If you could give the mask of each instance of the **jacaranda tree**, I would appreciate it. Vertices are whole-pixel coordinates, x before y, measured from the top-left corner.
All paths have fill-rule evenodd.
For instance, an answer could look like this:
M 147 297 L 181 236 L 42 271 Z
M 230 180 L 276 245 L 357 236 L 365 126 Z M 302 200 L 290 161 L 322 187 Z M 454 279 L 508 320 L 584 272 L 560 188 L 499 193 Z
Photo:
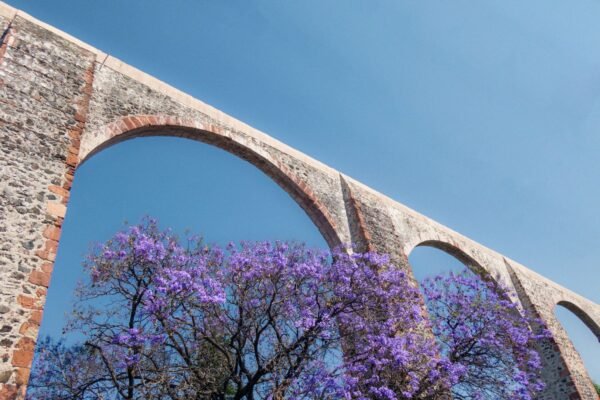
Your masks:
M 481 279 L 468 270 L 456 274 L 439 275 L 425 280 L 422 286 L 434 333 L 437 338 L 441 353 L 453 364 L 460 364 L 464 369 L 453 388 L 453 399 L 532 399 L 544 386 L 539 377 L 541 367 L 540 358 L 532 342 L 545 339 L 549 334 L 544 329 L 536 335 L 532 333 L 531 329 L 542 325 L 540 321 L 532 318 L 525 318 L 515 302 L 506 296 L 507 290 L 494 281 Z
M 245 243 L 222 250 L 193 238 L 182 244 L 170 231 L 161 231 L 154 220 L 149 219 L 118 234 L 90 254 L 85 264 L 90 279 L 80 286 L 73 315 L 67 329 L 86 338 L 79 344 L 70 346 L 46 338 L 39 343 L 27 398 L 34 399 L 342 399 L 438 399 L 531 398 L 542 388 L 538 378 L 540 362 L 531 344 L 538 336 L 529 329 L 530 322 L 496 286 L 466 274 L 433 279 L 424 285 L 431 319 L 426 317 L 419 291 L 403 271 L 390 264 L 388 257 L 372 253 L 353 253 L 344 249 L 332 252 L 309 250 L 299 244 L 273 243 Z

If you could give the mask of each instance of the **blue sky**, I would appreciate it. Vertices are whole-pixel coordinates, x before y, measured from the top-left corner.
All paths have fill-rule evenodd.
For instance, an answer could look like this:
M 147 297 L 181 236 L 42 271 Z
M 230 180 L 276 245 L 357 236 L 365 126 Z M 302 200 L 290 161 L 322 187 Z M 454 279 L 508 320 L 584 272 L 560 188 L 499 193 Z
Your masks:
M 600 1 L 415 1 L 341 0 L 288 2 L 278 1 L 106 0 L 101 2 L 54 0 L 10 0 L 13 5 L 254 126 L 432 218 L 512 258 L 595 301 L 600 303 L 600 164 Z M 299 239 L 317 247 L 325 244 L 303 212 L 276 185 L 251 166 L 219 150 L 180 139 L 148 138 L 122 143 L 95 156 L 77 172 L 42 331 L 59 332 L 73 282 L 79 278 L 79 262 L 90 241 L 103 241 L 126 220 L 135 222 L 144 214 L 156 215 L 166 225 L 203 233 L 208 241 L 223 242 L 242 239 Z M 566 313 L 560 313 L 596 380 L 600 381 L 600 345 L 583 325 Z M 449 266 L 446 258 L 420 252 L 410 258 L 423 269 Z

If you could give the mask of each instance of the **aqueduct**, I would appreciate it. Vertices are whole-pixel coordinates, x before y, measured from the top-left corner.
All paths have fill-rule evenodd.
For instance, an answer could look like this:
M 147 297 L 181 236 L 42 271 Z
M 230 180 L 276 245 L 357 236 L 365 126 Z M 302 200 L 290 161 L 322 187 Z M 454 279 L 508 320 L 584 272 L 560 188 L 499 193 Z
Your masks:
M 409 270 L 408 255 L 418 245 L 433 246 L 452 254 L 472 269 L 486 272 L 501 281 L 517 294 L 522 306 L 539 315 L 551 330 L 552 338 L 540 344 L 547 387 L 542 399 L 597 399 L 596 394 L 581 359 L 554 314 L 555 307 L 559 304 L 571 310 L 600 338 L 600 306 L 509 259 L 392 200 L 360 183 L 201 102 L 22 12 L 0 3 L 0 220 L 0 399 L 21 399 L 26 387 L 36 339 L 76 167 L 96 152 L 119 141 L 146 135 L 182 136 L 217 146 L 246 160 L 271 177 L 303 208 L 331 246 L 345 242 L 357 242 L 370 249 L 391 254 L 397 264 Z

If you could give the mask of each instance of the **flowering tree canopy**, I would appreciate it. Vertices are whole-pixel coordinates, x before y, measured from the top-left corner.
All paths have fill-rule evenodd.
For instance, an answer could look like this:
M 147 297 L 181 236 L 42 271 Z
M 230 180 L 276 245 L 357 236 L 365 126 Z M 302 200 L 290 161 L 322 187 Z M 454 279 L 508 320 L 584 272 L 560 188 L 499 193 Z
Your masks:
M 344 249 L 332 252 L 309 250 L 299 244 L 275 243 L 245 243 L 228 246 L 225 251 L 192 238 L 182 245 L 170 231 L 160 231 L 155 221 L 149 219 L 120 233 L 91 253 L 85 264 L 90 280 L 79 287 L 76 306 L 67 330 L 83 333 L 86 342 L 71 347 L 45 339 L 38 347 L 28 395 L 30 399 L 338 399 L 448 399 L 452 396 L 463 398 L 529 398 L 542 388 L 538 382 L 539 360 L 531 345 L 536 336 L 529 330 L 528 319 L 521 315 L 515 305 L 478 278 L 458 275 L 428 281 L 424 287 L 432 321 L 427 320 L 419 291 L 405 273 L 391 264 L 386 256 L 370 253 L 353 253 Z
M 544 386 L 539 377 L 541 366 L 539 354 L 532 346 L 532 342 L 546 338 L 548 333 L 544 330 L 535 335 L 530 327 L 542 326 L 541 321 L 531 318 L 525 318 L 517 306 L 506 294 L 508 290 L 491 280 L 483 280 L 467 270 L 457 274 L 440 275 L 426 279 L 423 283 L 423 289 L 434 333 L 437 338 L 441 353 L 454 365 L 460 364 L 464 370 L 453 388 L 453 399 L 532 399 Z

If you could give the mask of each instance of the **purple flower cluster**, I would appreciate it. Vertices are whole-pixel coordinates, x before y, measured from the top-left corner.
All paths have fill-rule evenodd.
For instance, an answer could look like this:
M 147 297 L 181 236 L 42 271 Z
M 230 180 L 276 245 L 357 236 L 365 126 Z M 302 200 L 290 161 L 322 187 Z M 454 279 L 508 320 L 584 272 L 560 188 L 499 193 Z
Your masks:
M 540 378 L 541 364 L 539 355 L 535 348 L 535 343 L 548 337 L 548 333 L 544 328 L 537 332 L 536 327 L 543 326 L 542 322 L 520 310 L 515 302 L 507 294 L 509 290 L 492 280 L 483 280 L 469 271 L 465 270 L 457 274 L 440 275 L 424 281 L 423 288 L 434 332 L 443 355 L 455 365 L 461 365 L 464 370 L 454 388 L 458 398 L 487 399 L 531 399 L 543 389 L 544 385 Z M 471 387 L 478 387 L 477 393 L 468 393 Z
M 513 302 L 504 297 L 502 288 L 465 273 L 427 280 L 423 286 L 430 317 L 426 314 L 422 297 L 416 285 L 404 271 L 391 264 L 387 256 L 373 253 L 356 253 L 345 247 L 332 252 L 309 250 L 302 245 L 276 242 L 230 244 L 225 250 L 206 246 L 193 237 L 182 246 L 171 232 L 159 230 L 155 220 L 147 219 L 141 224 L 120 232 L 90 255 L 85 266 L 90 273 L 90 284 L 82 287 L 72 327 L 84 333 L 96 360 L 96 374 L 105 376 L 105 394 L 130 393 L 135 387 L 143 398 L 190 398 L 206 392 L 215 398 L 233 394 L 239 398 L 289 399 L 447 399 L 451 393 L 458 399 L 530 398 L 541 389 L 539 357 L 530 344 L 538 338 Z

